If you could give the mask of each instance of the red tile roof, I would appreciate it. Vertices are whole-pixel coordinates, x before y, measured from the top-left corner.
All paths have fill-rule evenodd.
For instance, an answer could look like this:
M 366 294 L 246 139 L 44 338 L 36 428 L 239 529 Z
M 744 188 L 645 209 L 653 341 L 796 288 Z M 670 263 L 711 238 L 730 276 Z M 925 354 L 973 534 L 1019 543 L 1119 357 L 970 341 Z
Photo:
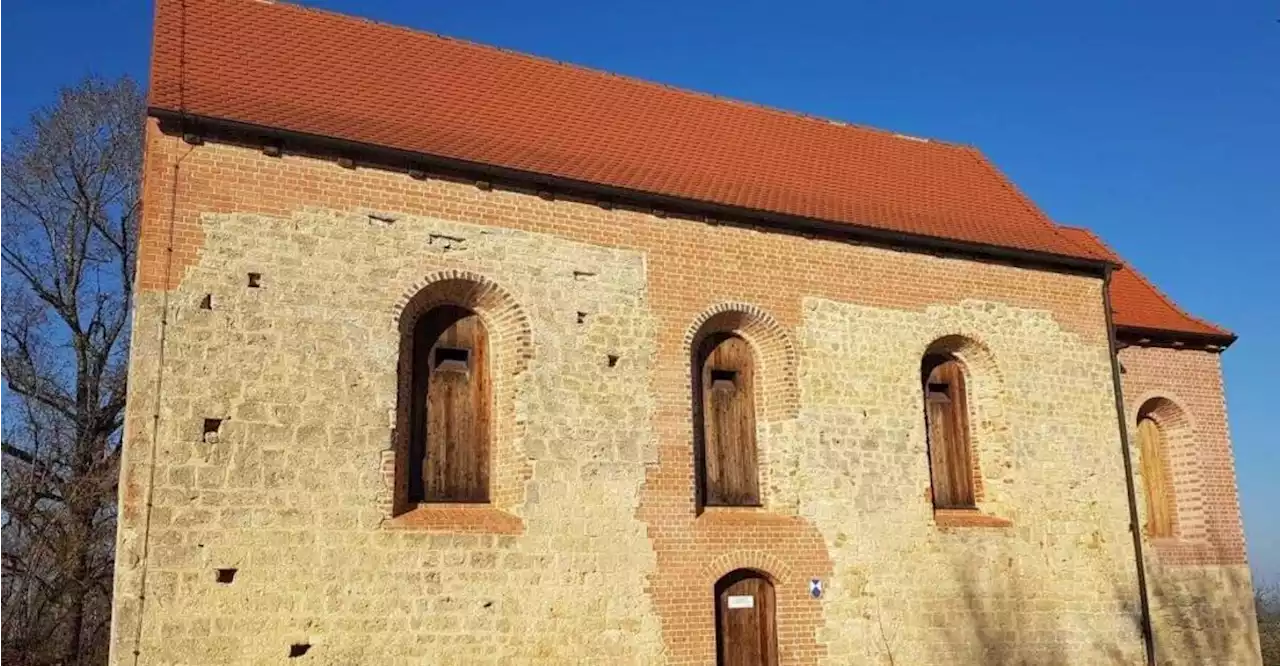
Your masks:
M 1063 226 L 1060 230 L 1074 241 L 1093 252 L 1103 254 L 1120 266 L 1112 275 L 1110 290 L 1115 324 L 1118 329 L 1132 329 L 1228 338 L 1234 337 L 1230 331 L 1186 313 L 1142 275 L 1125 262 L 1118 254 L 1089 229 Z
M 705 95 L 430 34 L 298 6 L 255 0 L 158 0 L 149 102 L 152 108 L 317 135 L 642 192 L 887 231 L 1094 260 L 1102 258 L 1065 238 L 1042 212 L 973 147 L 912 138 Z

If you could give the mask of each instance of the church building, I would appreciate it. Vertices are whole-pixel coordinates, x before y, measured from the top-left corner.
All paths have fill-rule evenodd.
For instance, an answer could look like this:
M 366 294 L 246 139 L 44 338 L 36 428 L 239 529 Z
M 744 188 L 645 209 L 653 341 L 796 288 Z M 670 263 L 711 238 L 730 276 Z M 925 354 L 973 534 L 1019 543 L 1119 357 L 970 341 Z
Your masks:
M 988 665 L 1261 665 L 1222 384 L 1221 356 L 1236 336 L 1179 308 L 1091 231 L 1052 221 L 976 148 L 773 109 L 303 6 L 262 0 L 157 0 L 115 578 L 111 663 L 121 666 L 281 664 Z

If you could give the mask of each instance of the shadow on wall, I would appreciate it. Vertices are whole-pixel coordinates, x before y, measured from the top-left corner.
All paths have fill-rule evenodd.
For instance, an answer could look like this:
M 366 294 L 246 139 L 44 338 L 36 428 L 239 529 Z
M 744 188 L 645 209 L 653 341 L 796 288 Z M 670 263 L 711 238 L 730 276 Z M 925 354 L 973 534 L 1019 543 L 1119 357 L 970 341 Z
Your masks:
M 1051 598 L 1044 593 L 1049 586 L 1017 569 L 1011 558 L 1000 562 L 974 555 L 956 567 L 960 599 L 953 604 L 939 599 L 938 607 L 955 610 L 933 621 L 935 629 L 941 626 L 944 644 L 931 647 L 937 663 L 982 664 L 986 666 L 1136 666 L 1144 663 L 1140 604 L 1130 585 L 1121 583 L 1118 577 L 1108 582 L 1110 598 L 1099 599 L 1082 580 L 1076 589 L 1063 573 Z M 1260 666 L 1253 614 L 1253 596 L 1248 587 L 1231 587 L 1218 575 L 1192 576 L 1158 590 L 1162 601 L 1153 614 L 1160 666 Z M 1125 624 L 1102 622 L 1100 617 L 1117 607 L 1124 609 Z M 890 644 L 884 664 L 899 666 L 908 662 L 893 657 Z M 1241 591 L 1248 597 L 1243 604 L 1235 595 Z
M 1254 594 L 1246 568 L 1240 567 L 1203 569 L 1196 567 L 1161 568 L 1153 567 L 1148 569 L 1151 579 L 1153 621 L 1155 629 L 1158 663 L 1162 666 L 1216 666 L 1224 664 L 1243 666 L 1257 666 L 1262 663 L 1258 649 L 1258 622 L 1254 608 Z
M 1132 584 L 1117 577 L 1106 582 L 1109 594 L 1099 599 L 1096 585 L 1072 580 L 1064 568 L 1052 574 L 1058 580 L 1048 581 L 1043 568 L 1030 572 L 1019 566 L 1019 560 L 998 548 L 983 548 L 980 544 L 956 542 L 963 553 L 953 560 L 954 583 L 919 601 L 922 611 L 910 612 L 926 620 L 914 640 L 918 641 L 922 651 L 908 649 L 906 642 L 914 631 L 886 625 L 889 616 L 881 616 L 879 631 L 883 648 L 879 664 L 895 666 L 929 662 L 996 666 L 1139 666 L 1144 663 L 1138 598 L 1126 599 Z M 1126 615 L 1120 622 L 1104 618 L 1120 607 Z M 917 603 L 907 602 L 908 609 Z

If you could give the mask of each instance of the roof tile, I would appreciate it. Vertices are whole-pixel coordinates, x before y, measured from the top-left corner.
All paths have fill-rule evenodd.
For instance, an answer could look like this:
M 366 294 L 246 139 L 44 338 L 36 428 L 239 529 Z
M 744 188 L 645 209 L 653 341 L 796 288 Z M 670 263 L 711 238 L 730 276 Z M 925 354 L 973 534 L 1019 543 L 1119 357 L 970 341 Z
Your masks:
M 1112 275 L 1110 287 L 1114 321 L 1118 328 L 1125 328 L 1211 336 L 1234 337 L 1230 331 L 1186 313 L 1142 275 L 1134 269 L 1092 231 L 1082 228 L 1064 226 L 1060 229 L 1070 239 L 1091 251 L 1103 254 L 1121 266 Z
M 917 139 L 719 98 L 416 31 L 293 5 L 259 0 L 158 0 L 151 77 L 151 107 L 544 174 L 583 182 L 855 226 L 1087 259 L 1103 259 L 1089 248 L 1071 241 L 977 150 L 966 146 Z

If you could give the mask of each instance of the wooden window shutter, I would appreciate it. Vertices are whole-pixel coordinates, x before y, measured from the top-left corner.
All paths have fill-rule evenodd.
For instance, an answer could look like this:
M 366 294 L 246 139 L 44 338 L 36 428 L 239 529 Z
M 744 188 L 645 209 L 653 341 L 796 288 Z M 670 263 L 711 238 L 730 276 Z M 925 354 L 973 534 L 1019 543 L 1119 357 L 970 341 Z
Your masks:
M 699 429 L 701 456 L 700 474 L 701 498 L 704 505 L 759 506 L 754 387 L 754 353 L 746 341 L 734 335 L 718 334 L 710 337 L 703 343 L 700 366 L 695 374 L 695 410 Z
M 1146 530 L 1148 535 L 1154 537 L 1173 537 L 1173 517 L 1172 513 L 1173 499 L 1165 461 L 1166 447 L 1162 431 L 1157 423 L 1151 418 L 1145 417 L 1139 421 L 1137 430 L 1141 457 L 1141 468 L 1147 503 L 1147 519 Z
M 928 448 L 934 505 L 938 508 L 976 508 L 974 476 L 969 431 L 967 397 L 963 368 L 957 360 L 948 358 L 926 360 L 926 374 L 924 384 Z
M 415 329 L 411 460 L 420 461 L 420 474 L 410 474 L 410 499 L 431 502 L 486 502 L 489 498 L 489 416 L 490 388 L 487 335 L 478 316 L 462 308 L 442 306 L 426 314 Z

